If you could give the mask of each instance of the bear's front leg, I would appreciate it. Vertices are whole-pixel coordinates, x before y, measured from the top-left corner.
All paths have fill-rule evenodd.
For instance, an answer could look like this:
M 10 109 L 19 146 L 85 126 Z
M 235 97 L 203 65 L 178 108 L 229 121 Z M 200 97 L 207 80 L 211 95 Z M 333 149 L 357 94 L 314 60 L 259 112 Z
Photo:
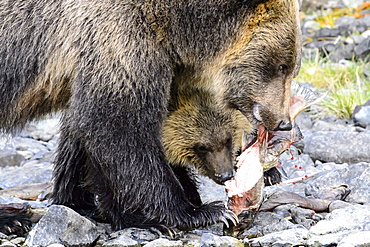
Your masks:
M 67 116 L 62 124 L 62 130 L 67 131 L 68 138 L 62 139 L 59 148 L 59 152 L 70 154 L 65 157 L 59 155 L 56 161 L 55 186 L 57 191 L 55 201 L 75 205 L 81 204 L 84 197 L 75 197 L 74 193 L 63 188 L 83 188 L 97 196 L 99 211 L 110 220 L 115 230 L 133 226 L 144 227 L 163 225 L 167 227 L 192 228 L 208 225 L 218 222 L 236 221 L 234 214 L 226 208 L 222 202 L 215 202 L 196 206 L 189 201 L 184 190 L 164 156 L 160 135 L 162 121 L 166 114 L 166 108 L 169 88 L 159 84 L 161 80 L 154 77 L 147 88 L 139 83 L 120 85 L 116 83 L 100 85 L 102 79 L 96 78 L 86 78 L 91 84 L 77 86 L 71 101 Z M 85 163 L 76 160 L 76 142 L 79 150 L 84 150 Z M 67 201 L 59 200 L 67 197 Z

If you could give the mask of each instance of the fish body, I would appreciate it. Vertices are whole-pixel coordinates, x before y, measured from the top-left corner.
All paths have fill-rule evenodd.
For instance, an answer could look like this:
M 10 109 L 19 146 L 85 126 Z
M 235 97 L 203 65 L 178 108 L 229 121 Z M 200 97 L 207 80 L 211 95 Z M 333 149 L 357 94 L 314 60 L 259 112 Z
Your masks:
M 268 131 L 264 126 L 260 125 L 256 137 L 247 134 L 243 134 L 242 153 L 238 158 L 236 176 L 232 179 L 225 182 L 228 199 L 228 208 L 238 215 L 244 210 L 251 209 L 256 209 L 261 205 L 263 197 L 262 191 L 264 186 L 263 175 L 263 171 L 267 170 L 277 165 L 280 155 L 289 148 L 294 143 L 304 138 L 298 126 L 294 121 L 298 114 L 310 105 L 314 104 L 324 98 L 326 94 L 317 93 L 302 85 L 293 81 L 291 86 L 292 92 L 290 111 L 290 115 L 293 127 L 290 131 Z
M 228 193 L 228 208 L 238 215 L 246 208 L 254 208 L 262 203 L 262 190 L 264 185 L 263 178 L 263 168 L 260 162 L 259 151 L 259 142 L 257 141 L 252 145 L 239 156 L 237 164 L 238 171 L 233 179 L 229 180 L 225 183 L 225 188 Z

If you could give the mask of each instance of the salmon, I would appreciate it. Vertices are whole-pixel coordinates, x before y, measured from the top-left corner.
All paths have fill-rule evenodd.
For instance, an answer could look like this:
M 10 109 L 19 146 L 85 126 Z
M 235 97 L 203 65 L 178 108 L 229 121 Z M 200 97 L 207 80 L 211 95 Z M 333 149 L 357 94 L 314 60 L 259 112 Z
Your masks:
M 237 159 L 237 170 L 234 178 L 225 182 L 225 188 L 228 195 L 228 208 L 238 216 L 242 211 L 251 209 L 253 210 L 258 209 L 262 202 L 263 198 L 263 189 L 264 185 L 263 176 L 263 171 L 267 170 L 277 165 L 280 155 L 289 148 L 294 143 L 304 138 L 298 126 L 294 121 L 299 113 L 308 107 L 318 102 L 324 98 L 326 94 L 318 93 L 292 80 L 291 89 L 292 93 L 290 109 L 290 115 L 293 127 L 290 131 L 269 131 L 262 125 L 258 126 L 257 136 L 253 137 L 245 133 L 243 135 L 242 153 Z M 248 144 L 244 141 L 252 139 Z

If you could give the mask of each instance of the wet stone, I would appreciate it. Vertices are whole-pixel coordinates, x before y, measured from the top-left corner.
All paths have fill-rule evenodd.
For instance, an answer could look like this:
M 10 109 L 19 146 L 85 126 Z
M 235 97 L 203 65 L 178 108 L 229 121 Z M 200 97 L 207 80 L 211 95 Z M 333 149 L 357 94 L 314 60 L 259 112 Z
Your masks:
M 124 239 L 131 239 L 135 241 L 140 244 L 144 244 L 148 242 L 152 241 L 158 238 L 158 235 L 153 233 L 150 231 L 146 229 L 134 228 L 129 228 L 121 230 L 111 233 L 109 236 L 110 239 L 118 239 L 122 237 Z
M 356 106 L 352 115 L 353 120 L 355 124 L 356 125 L 361 127 L 370 129 L 370 101 L 367 101 L 364 105 L 360 105 Z
M 370 53 L 370 37 L 369 37 L 365 39 L 354 48 L 356 55 L 365 60 Z
M 258 231 L 263 235 L 265 235 L 274 232 L 282 231 L 287 229 L 293 226 L 294 224 L 286 219 L 278 215 L 271 212 L 259 212 L 256 217 L 252 225 L 253 226 L 257 227 Z
M 87 219 L 81 216 L 71 209 L 64 206 L 52 205 L 45 215 L 29 233 L 26 240 L 25 245 L 29 246 L 33 246 L 37 245 L 42 246 L 47 246 L 51 244 L 60 244 L 72 246 L 77 246 L 90 245 L 97 241 L 100 235 L 95 225 Z
M 173 240 L 169 240 L 164 238 L 160 238 L 155 240 L 154 240 L 150 242 L 145 245 L 147 247 L 179 247 L 184 246 L 183 242 L 179 240 L 175 241 Z
M 318 30 L 315 35 L 316 38 L 327 37 L 335 37 L 339 36 L 340 33 L 338 29 L 336 28 L 322 28 Z
M 295 227 L 291 229 L 287 229 L 283 231 L 271 233 L 261 237 L 248 240 L 243 240 L 250 245 L 248 246 L 297 246 L 304 245 L 305 242 L 308 235 L 308 230 L 303 227 Z
M 361 231 L 359 232 L 351 233 L 349 234 L 345 237 L 338 243 L 338 247 L 355 247 L 370 246 L 370 231 Z
M 338 62 L 343 59 L 347 59 L 351 60 L 354 56 L 354 51 L 355 45 L 351 43 L 345 42 L 341 41 L 343 42 L 338 42 L 338 43 L 335 47 L 335 48 L 329 55 L 330 60 L 334 62 Z
M 348 207 L 334 210 L 329 214 L 327 215 L 325 219 L 319 222 L 314 226 L 312 226 L 310 230 L 310 234 L 317 235 L 324 235 L 328 234 L 339 233 L 348 231 L 366 231 L 370 230 L 370 207 L 368 206 L 355 205 Z
M 349 131 L 336 132 L 334 131 L 317 131 L 310 134 L 306 135 L 302 142 L 304 143 L 304 147 L 303 152 L 307 154 L 314 160 L 319 160 L 323 162 L 348 163 L 355 163 L 364 161 L 366 162 L 370 162 L 370 145 L 368 145 L 370 137 L 370 131 L 365 132 Z
M 110 240 L 104 243 L 102 246 L 107 247 L 131 247 L 142 246 L 137 242 L 139 241 L 136 241 L 127 236 L 123 235 L 111 240 Z
M 209 247 L 219 247 L 223 246 L 228 247 L 243 247 L 244 245 L 242 242 L 235 238 L 227 236 L 221 236 L 215 235 L 211 233 L 204 233 L 201 238 L 200 242 L 200 246 Z
M 336 200 L 332 202 L 331 203 L 329 206 L 329 212 L 332 212 L 334 210 L 343 208 L 348 207 L 352 205 L 353 205 L 353 204 L 339 200 Z
M 0 181 L 0 188 L 6 189 L 26 184 L 36 183 L 40 183 L 49 182 L 52 177 L 53 165 L 49 163 L 40 163 L 37 161 L 32 161 L 26 163 L 20 167 L 11 167 L 1 172 Z
M 304 226 L 307 229 L 309 229 L 319 221 L 322 220 L 322 217 L 318 214 L 315 213 L 315 211 L 298 207 L 293 207 L 290 209 L 292 220 L 293 222 L 300 225 Z
M 1 241 L 0 247 L 17 247 L 17 245 L 9 241 L 5 240 L 6 241 Z
M 312 195 L 316 194 L 323 188 L 335 186 L 346 185 L 351 192 L 349 194 L 345 199 L 348 202 L 357 203 L 361 204 L 368 203 L 370 199 L 370 163 L 359 163 L 350 165 L 342 169 L 339 169 L 321 172 L 321 173 L 314 177 L 307 179 L 305 193 L 308 195 Z
M 11 166 L 17 166 L 21 165 L 22 162 L 25 161 L 25 158 L 14 150 L 10 149 L 2 149 L 4 150 L 0 150 L 0 169 L 4 167 Z

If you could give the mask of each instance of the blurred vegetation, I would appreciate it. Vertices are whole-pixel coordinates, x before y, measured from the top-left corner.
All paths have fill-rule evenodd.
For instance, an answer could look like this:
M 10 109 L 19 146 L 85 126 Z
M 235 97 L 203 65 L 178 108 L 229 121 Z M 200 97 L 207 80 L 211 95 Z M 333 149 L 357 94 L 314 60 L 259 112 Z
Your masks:
M 364 70 L 367 65 L 370 70 L 370 65 L 360 61 L 346 61 L 343 63 L 333 63 L 328 58 L 324 58 L 319 56 L 310 59 L 302 60 L 300 75 L 295 79 L 299 82 L 312 83 L 319 91 L 328 92 L 326 97 L 319 105 L 323 106 L 326 113 L 331 113 L 336 115 L 337 117 L 350 119 L 355 106 L 363 104 L 370 99 L 370 78 L 364 75 Z M 319 22 L 321 27 L 334 27 L 335 20 L 339 17 L 344 15 L 359 18 L 369 14 L 363 14 L 362 11 L 366 9 L 370 9 L 370 2 L 366 2 L 357 8 L 344 8 L 328 10 L 322 10 L 309 14 L 315 16 L 315 21 Z M 301 20 L 307 16 L 301 12 Z
M 319 22 L 322 28 L 323 27 L 334 27 L 335 20 L 336 18 L 344 15 L 348 16 L 352 16 L 356 18 L 360 18 L 366 15 L 361 12 L 362 11 L 366 9 L 370 9 L 370 2 L 366 2 L 357 8 L 339 8 L 331 10 L 320 10 L 316 12 L 309 14 L 316 16 L 315 21 Z
M 350 119 L 355 106 L 364 104 L 368 100 L 370 100 L 370 78 L 366 78 L 363 72 L 365 68 L 366 64 L 362 62 L 352 62 L 348 61 L 345 63 L 334 63 L 325 58 L 317 57 L 311 60 L 303 60 L 299 76 L 295 79 L 299 82 L 312 83 L 318 90 L 328 92 L 328 94 L 324 100 L 320 103 L 324 108 L 327 113 L 332 113 L 341 118 L 346 118 Z

